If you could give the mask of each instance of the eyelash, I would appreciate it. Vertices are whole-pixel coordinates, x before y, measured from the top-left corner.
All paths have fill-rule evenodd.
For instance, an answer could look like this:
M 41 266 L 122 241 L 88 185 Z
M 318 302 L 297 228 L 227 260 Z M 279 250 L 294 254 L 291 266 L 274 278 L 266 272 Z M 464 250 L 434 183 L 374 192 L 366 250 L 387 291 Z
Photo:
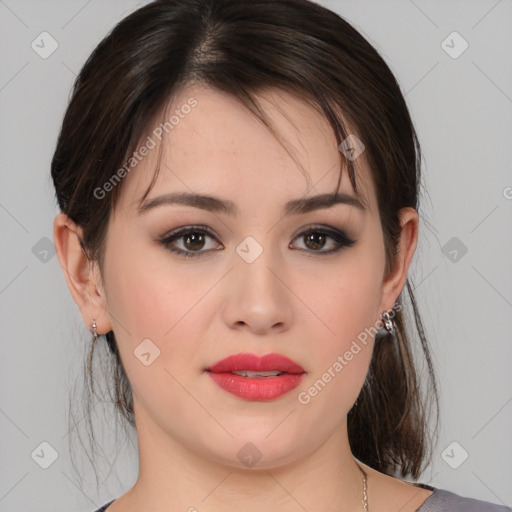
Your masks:
M 215 235 L 211 230 L 204 226 L 187 226 L 162 237 L 158 240 L 167 250 L 174 254 L 188 258 L 194 258 L 201 257 L 211 249 L 206 251 L 200 250 L 196 251 L 184 250 L 171 247 L 170 244 L 188 234 L 197 234 L 206 235 L 212 238 L 216 239 Z M 358 241 L 351 238 L 342 231 L 321 227 L 310 227 L 295 237 L 294 240 L 300 237 L 304 237 L 313 233 L 326 235 L 337 243 L 338 247 L 326 251 L 320 250 L 316 250 L 299 249 L 302 251 L 324 255 L 336 253 L 342 249 L 351 247 Z

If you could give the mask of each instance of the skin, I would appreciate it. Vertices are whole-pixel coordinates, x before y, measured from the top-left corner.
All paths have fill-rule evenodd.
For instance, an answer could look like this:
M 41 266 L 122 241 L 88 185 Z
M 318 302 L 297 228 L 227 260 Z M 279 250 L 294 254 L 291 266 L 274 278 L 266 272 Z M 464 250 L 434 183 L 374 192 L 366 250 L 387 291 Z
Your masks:
M 359 192 L 367 207 L 363 210 L 344 204 L 283 218 L 282 209 L 286 201 L 335 191 L 340 166 L 338 148 L 328 122 L 312 108 L 282 91 L 268 91 L 258 96 L 290 154 L 259 121 L 230 96 L 198 85 L 189 85 L 173 98 L 173 111 L 192 97 L 199 103 L 164 138 L 161 172 L 147 199 L 171 192 L 195 192 L 233 201 L 238 209 L 237 216 L 180 205 L 163 205 L 138 215 L 137 206 L 151 179 L 158 149 L 154 149 L 124 179 L 122 194 L 108 226 L 103 274 L 96 263 L 88 263 L 78 245 L 79 228 L 62 213 L 55 218 L 54 235 L 58 257 L 72 295 L 88 329 L 95 318 L 99 335 L 113 329 L 133 392 L 140 462 L 136 484 L 109 507 L 108 512 L 140 510 L 259 511 L 263 508 L 285 512 L 304 510 L 361 511 L 362 479 L 348 443 L 346 416 L 360 392 L 369 366 L 374 340 L 370 337 L 366 346 L 307 404 L 300 403 L 297 397 L 323 375 L 364 329 L 376 325 L 383 312 L 391 309 L 401 292 L 417 242 L 418 215 L 411 207 L 401 211 L 402 235 L 398 257 L 391 273 L 385 277 L 384 243 L 373 183 L 363 153 L 355 162 Z M 242 352 L 261 354 L 277 352 L 299 363 L 307 372 L 299 387 L 272 401 L 247 401 L 221 390 L 203 370 L 228 355 Z M 363 466 L 368 474 L 369 507 L 383 512 L 415 510 L 431 493 Z M 210 227 L 216 238 L 206 237 L 200 257 L 188 258 L 171 253 L 158 239 L 178 228 L 198 224 Z M 315 252 L 301 234 L 314 225 L 344 231 L 357 242 L 329 255 L 324 253 L 338 244 L 329 237 Z M 264 250 L 254 262 L 246 263 L 235 250 L 247 236 L 252 236 Z M 161 351 L 148 367 L 133 353 L 145 338 Z M 236 453 L 250 441 L 263 456 L 254 467 L 245 467 Z M 339 191 L 356 197 L 345 170 Z M 194 249 L 182 236 L 173 247 Z

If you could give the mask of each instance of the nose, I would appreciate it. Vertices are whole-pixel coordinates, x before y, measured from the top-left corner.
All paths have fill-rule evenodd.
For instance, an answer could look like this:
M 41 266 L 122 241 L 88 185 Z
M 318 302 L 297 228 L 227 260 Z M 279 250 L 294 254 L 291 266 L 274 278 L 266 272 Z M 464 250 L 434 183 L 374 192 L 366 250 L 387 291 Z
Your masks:
M 272 257 L 269 251 L 264 251 L 255 261 L 248 263 L 235 254 L 235 267 L 229 274 L 229 280 L 225 289 L 225 296 L 221 310 L 223 319 L 226 325 L 232 329 L 250 332 L 261 335 L 278 333 L 288 330 L 291 326 L 293 315 L 291 292 L 286 284 L 286 278 L 283 264 L 276 257 Z

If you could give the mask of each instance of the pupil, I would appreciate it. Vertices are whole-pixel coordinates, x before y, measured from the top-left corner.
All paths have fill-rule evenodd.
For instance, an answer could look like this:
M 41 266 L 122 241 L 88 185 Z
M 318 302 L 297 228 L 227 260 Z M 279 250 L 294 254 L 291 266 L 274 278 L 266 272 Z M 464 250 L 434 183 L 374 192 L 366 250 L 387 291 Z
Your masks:
M 325 235 L 320 233 L 311 233 L 308 235 L 306 235 L 306 244 L 309 248 L 316 249 L 322 248 L 325 243 Z
M 203 247 L 204 243 L 204 239 L 203 234 L 199 233 L 193 233 L 185 236 L 185 246 L 190 249 L 200 249 Z

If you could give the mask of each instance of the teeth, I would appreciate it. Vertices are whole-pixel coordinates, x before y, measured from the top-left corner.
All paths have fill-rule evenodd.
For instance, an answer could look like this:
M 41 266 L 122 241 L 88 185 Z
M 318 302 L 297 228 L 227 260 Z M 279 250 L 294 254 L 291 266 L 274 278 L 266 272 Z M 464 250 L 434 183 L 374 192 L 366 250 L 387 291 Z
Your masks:
M 268 371 L 259 371 L 261 372 L 253 371 L 242 370 L 240 371 L 234 371 L 230 373 L 234 373 L 233 374 L 245 377 L 252 378 L 260 378 L 278 376 L 284 373 L 276 370 Z

